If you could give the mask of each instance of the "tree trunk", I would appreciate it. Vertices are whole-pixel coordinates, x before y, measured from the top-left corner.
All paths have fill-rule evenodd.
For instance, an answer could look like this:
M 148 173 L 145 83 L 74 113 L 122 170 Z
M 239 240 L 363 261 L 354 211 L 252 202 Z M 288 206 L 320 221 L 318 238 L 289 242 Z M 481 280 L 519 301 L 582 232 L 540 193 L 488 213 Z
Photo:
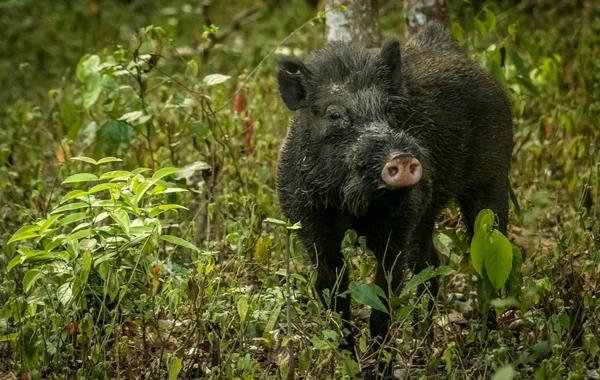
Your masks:
M 413 35 L 424 25 L 429 21 L 436 20 L 444 24 L 449 24 L 449 15 L 448 11 L 447 0 L 404 0 L 404 10 L 408 36 Z
M 355 41 L 367 48 L 374 48 L 380 46 L 378 11 L 377 0 L 355 0 L 352 2 L 348 0 L 325 0 L 326 22 L 326 33 L 328 42 L 335 41 Z M 342 11 L 339 6 L 345 6 L 348 10 Z

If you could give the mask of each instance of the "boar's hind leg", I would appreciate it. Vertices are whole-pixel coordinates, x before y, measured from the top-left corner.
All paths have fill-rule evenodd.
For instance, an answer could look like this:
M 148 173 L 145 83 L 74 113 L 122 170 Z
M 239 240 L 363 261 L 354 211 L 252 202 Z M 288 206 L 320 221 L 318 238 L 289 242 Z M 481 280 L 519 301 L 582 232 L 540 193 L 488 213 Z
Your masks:
M 474 223 L 479 212 L 484 209 L 490 209 L 498 216 L 498 228 L 500 232 L 506 235 L 507 231 L 508 216 L 509 210 L 509 190 L 510 192 L 508 177 L 498 184 L 489 186 L 473 188 L 465 193 L 459 200 L 463 217 L 467 228 L 469 239 L 473 238 L 474 230 Z

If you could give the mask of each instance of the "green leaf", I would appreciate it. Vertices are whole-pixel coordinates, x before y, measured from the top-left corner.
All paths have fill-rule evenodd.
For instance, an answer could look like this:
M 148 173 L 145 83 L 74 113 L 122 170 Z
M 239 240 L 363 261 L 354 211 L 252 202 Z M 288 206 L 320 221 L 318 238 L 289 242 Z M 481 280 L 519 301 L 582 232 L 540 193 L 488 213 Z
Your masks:
M 197 62 L 193 59 L 189 61 L 188 61 L 186 65 L 186 69 L 184 75 L 186 79 L 190 80 L 194 79 L 197 75 L 198 71 L 198 66 Z
M 156 181 L 164 177 L 178 172 L 180 169 L 173 167 L 166 167 L 161 169 L 160 168 L 157 172 L 156 171 L 152 177 L 152 181 Z
M 483 276 L 483 272 L 484 258 L 486 254 L 487 244 L 491 230 L 492 230 L 494 222 L 494 215 L 493 210 L 485 209 L 480 211 L 476 218 L 474 225 L 474 235 L 471 244 L 470 251 L 471 259 L 474 268 L 480 276 Z
M 42 235 L 43 235 L 46 230 L 60 218 L 63 214 L 57 214 L 47 219 L 42 225 L 39 232 L 41 236 Z
M 86 162 L 95 165 L 97 165 L 97 161 L 92 158 L 84 156 L 79 156 L 75 157 L 72 157 L 71 160 L 80 161 Z
M 220 74 L 211 74 L 206 76 L 203 80 L 206 86 L 212 86 L 223 83 L 230 79 L 230 76 L 228 76 Z
M 67 216 L 61 221 L 61 226 L 65 226 L 72 223 L 77 222 L 87 217 L 87 212 L 83 212 L 79 213 L 74 213 Z
M 113 220 L 118 223 L 122 230 L 127 234 L 129 234 L 130 220 L 128 215 L 126 211 L 122 209 L 119 209 L 114 212 L 109 212 L 109 214 Z
M 210 130 L 208 124 L 202 121 L 198 120 L 194 121 L 191 121 L 189 124 L 190 129 L 195 133 L 198 138 L 203 139 L 207 138 L 209 134 Z
M 131 175 L 131 172 L 127 171 L 112 171 L 104 173 L 98 178 L 101 180 L 111 179 L 119 177 L 127 177 Z
M 349 290 L 353 298 L 358 302 L 365 305 L 372 307 L 372 308 L 383 312 L 389 315 L 389 312 L 382 301 L 380 296 L 385 298 L 385 294 L 381 288 L 375 284 L 366 284 L 355 281 L 352 281 L 349 285 Z
M 37 279 L 41 274 L 41 270 L 37 269 L 30 269 L 30 270 L 26 272 L 23 278 L 23 286 L 24 292 L 28 292 L 35 283 Z
M 486 22 L 487 30 L 491 32 L 491 31 L 495 30 L 496 26 L 496 16 L 492 11 L 487 8 L 484 9 Z
M 97 181 L 98 179 L 99 178 L 95 175 L 90 173 L 77 173 L 79 174 L 72 175 L 66 178 L 61 184 L 74 183 L 93 181 Z
M 529 77 L 529 73 L 525 67 L 524 63 L 522 59 L 518 53 L 514 50 L 509 48 L 507 51 L 510 60 L 513 64 L 519 75 L 523 77 L 528 79 Z
M 498 291 L 504 284 L 508 278 L 511 270 L 513 257 L 512 252 L 512 247 L 508 239 L 496 229 L 490 234 L 489 245 L 489 251 L 485 254 L 484 263 L 486 272 L 495 290 Z
M 7 272 L 10 272 L 12 268 L 14 268 L 16 265 L 21 264 L 26 261 L 26 256 L 20 255 L 15 255 L 15 256 L 9 263 L 7 267 Z
M 142 124 L 148 121 L 151 117 L 150 115 L 146 115 L 141 111 L 133 111 L 122 115 L 119 119 L 119 120 L 123 120 L 128 123 L 133 125 L 137 125 Z
M 83 229 L 71 234 L 67 236 L 66 240 L 69 241 L 78 240 L 83 238 L 87 238 L 92 235 L 93 235 L 93 230 L 91 229 Z
M 160 237 L 161 239 L 176 245 L 183 246 L 183 247 L 197 251 L 200 251 L 199 248 L 185 240 L 175 236 L 169 235 L 161 235 Z
M 444 266 L 441 266 L 437 267 L 435 272 L 436 276 L 446 276 L 451 274 L 455 271 L 453 269 L 448 266 L 442 265 Z
M 38 232 L 34 231 L 25 231 L 21 232 L 17 232 L 8 240 L 7 244 L 11 244 L 11 243 L 27 239 L 39 237 L 40 236 Z
M 492 376 L 492 380 L 511 380 L 515 378 L 518 373 L 515 370 L 512 365 L 508 365 L 501 368 Z
M 182 368 L 182 360 L 174 354 L 170 354 L 169 356 L 168 365 L 168 374 L 169 380 L 177 380 L 179 374 Z
M 128 124 L 122 121 L 113 120 L 108 121 L 99 128 L 97 132 L 94 154 L 99 155 L 106 156 L 115 155 L 121 143 L 128 143 L 135 135 L 134 129 Z
M 238 300 L 237 304 L 237 308 L 238 314 L 242 323 L 246 320 L 246 317 L 248 312 L 249 306 L 247 298 L 245 296 L 241 296 Z
M 93 194 L 101 191 L 108 190 L 114 187 L 116 185 L 112 184 L 108 184 L 104 183 L 103 184 L 99 184 L 92 187 L 88 190 L 88 194 Z
M 432 278 L 435 277 L 435 271 L 433 266 L 429 266 L 417 274 L 413 276 L 409 282 L 405 286 L 399 296 L 399 297 L 403 297 L 411 291 Z
M 85 80 L 85 84 L 83 96 L 83 104 L 85 109 L 87 110 L 96 103 L 102 90 L 102 84 L 101 77 L 100 73 L 96 72 L 91 72 L 86 76 Z
M 50 213 L 52 214 L 59 213 L 61 212 L 74 210 L 84 208 L 88 208 L 89 204 L 85 202 L 76 202 L 74 203 L 66 204 L 57 208 Z
M 475 18 L 474 21 L 475 25 L 481 36 L 485 37 L 487 33 L 487 30 L 485 25 L 482 21 L 477 18 Z
M 86 54 L 79 61 L 76 68 L 76 75 L 79 80 L 83 83 L 88 75 L 92 72 L 94 72 L 99 65 L 100 64 L 100 60 L 99 56 Z
M 166 205 L 160 205 L 153 208 L 149 211 L 148 216 L 150 217 L 154 217 L 168 210 L 172 210 L 183 209 L 187 210 L 187 208 L 180 205 L 168 204 Z
M 81 190 L 72 190 L 64 196 L 61 199 L 59 203 L 62 204 L 67 201 L 81 196 L 89 194 L 88 193 L 88 192 Z
M 459 41 L 462 40 L 463 34 L 463 29 L 459 23 L 457 22 L 452 22 L 451 27 L 452 36 L 453 36 L 455 40 Z
M 117 162 L 121 162 L 124 160 L 114 157 L 106 157 L 97 161 L 97 164 L 100 165 L 108 163 Z
M 278 219 L 272 218 L 266 218 L 265 220 L 266 222 L 278 225 L 286 226 L 287 224 L 286 222 Z

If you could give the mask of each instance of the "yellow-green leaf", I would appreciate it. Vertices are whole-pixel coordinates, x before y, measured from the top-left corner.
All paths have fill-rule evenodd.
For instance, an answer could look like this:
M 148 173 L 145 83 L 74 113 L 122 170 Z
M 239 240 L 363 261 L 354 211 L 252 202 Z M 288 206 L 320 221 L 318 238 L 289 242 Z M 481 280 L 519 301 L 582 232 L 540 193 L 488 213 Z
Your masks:
M 89 173 L 80 173 L 73 175 L 66 178 L 61 184 L 74 183 L 93 181 L 97 181 L 98 177 L 96 175 Z

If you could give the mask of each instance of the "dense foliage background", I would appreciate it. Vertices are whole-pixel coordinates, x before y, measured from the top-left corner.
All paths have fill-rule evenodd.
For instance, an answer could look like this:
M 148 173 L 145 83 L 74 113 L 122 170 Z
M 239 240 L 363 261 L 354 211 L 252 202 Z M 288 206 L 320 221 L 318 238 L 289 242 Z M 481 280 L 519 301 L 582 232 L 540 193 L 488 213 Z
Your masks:
M 23 1 L 5 0 L 0 2 L 0 203 L 0 373 L 5 378 L 200 378 L 259 379 L 288 377 L 289 371 L 303 378 L 352 378 L 376 360 L 390 360 L 390 353 L 371 351 L 367 325 L 368 302 L 353 302 L 354 322 L 361 333 L 356 358 L 339 349 L 341 319 L 318 303 L 311 285 L 314 271 L 294 237 L 294 227 L 282 223 L 274 189 L 276 161 L 291 116 L 277 96 L 275 50 L 303 57 L 324 42 L 324 15 L 305 1 L 213 1 L 211 5 L 187 0 Z M 422 323 L 428 297 L 415 298 L 410 283 L 394 304 L 396 327 L 391 357 L 397 377 L 582 379 L 600 377 L 599 319 L 600 237 L 598 193 L 600 168 L 600 3 L 595 1 L 538 1 L 533 7 L 508 1 L 486 5 L 480 10 L 465 2 L 451 2 L 452 31 L 460 44 L 506 88 L 513 105 L 515 146 L 511 179 L 520 207 L 512 207 L 509 240 L 522 251 L 522 274 L 493 303 L 498 315 L 498 329 L 487 332 L 477 311 L 481 300 L 456 206 L 450 207 L 439 221 L 435 239 L 439 255 L 454 272 L 442 278 L 442 288 L 433 312 L 434 342 L 427 342 L 429 325 Z M 353 279 L 364 284 L 369 281 L 373 264 L 360 238 L 349 233 L 343 244 Z M 380 18 L 382 37 L 404 36 L 402 1 L 381 1 Z

